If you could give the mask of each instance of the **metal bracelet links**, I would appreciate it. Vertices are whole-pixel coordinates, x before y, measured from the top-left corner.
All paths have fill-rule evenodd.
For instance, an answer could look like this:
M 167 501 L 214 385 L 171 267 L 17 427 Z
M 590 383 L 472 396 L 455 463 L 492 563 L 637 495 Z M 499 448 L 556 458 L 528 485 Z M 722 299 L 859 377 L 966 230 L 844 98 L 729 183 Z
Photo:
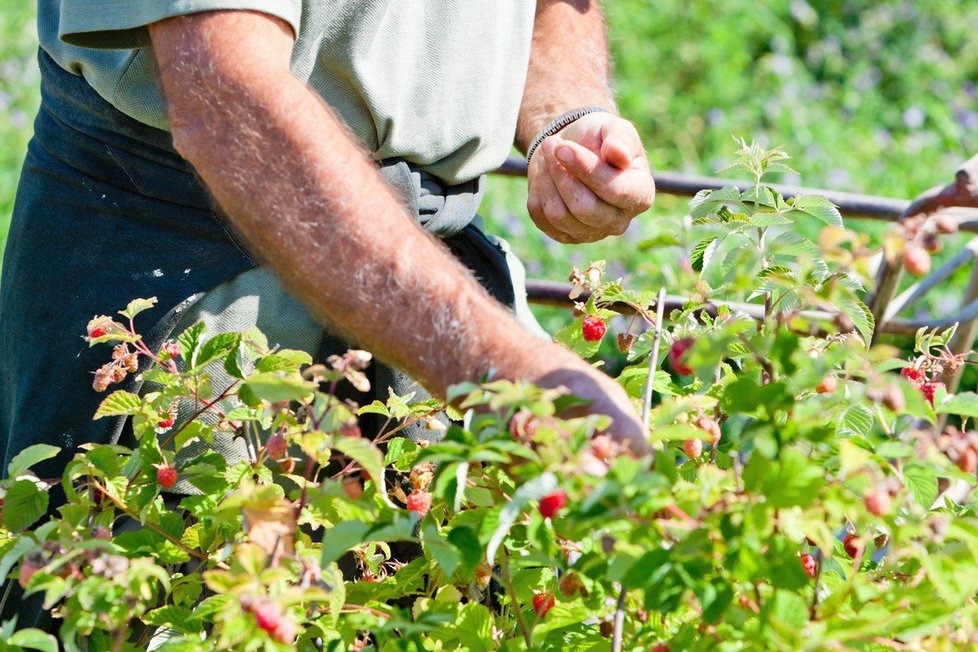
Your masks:
M 607 109 L 599 106 L 587 106 L 574 109 L 562 114 L 546 125 L 542 131 L 537 135 L 528 149 L 526 158 L 528 165 L 534 152 L 545 139 L 556 134 L 562 129 L 575 121 L 588 114 L 601 112 L 605 113 L 609 112 Z

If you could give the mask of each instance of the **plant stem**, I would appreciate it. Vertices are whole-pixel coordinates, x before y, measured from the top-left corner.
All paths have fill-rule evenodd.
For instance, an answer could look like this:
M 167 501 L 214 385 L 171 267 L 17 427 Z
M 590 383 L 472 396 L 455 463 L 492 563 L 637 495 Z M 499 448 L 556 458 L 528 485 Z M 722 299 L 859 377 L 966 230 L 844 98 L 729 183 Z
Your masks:
M 209 557 L 203 553 L 188 546 L 151 521 L 147 521 L 141 524 L 159 534 L 189 555 L 204 561 L 209 561 Z M 138 514 L 134 513 L 123 503 L 110 494 L 103 485 L 93 478 L 89 481 L 121 511 L 128 516 L 136 521 L 140 520 Z
M 508 553 L 504 550 L 500 560 L 500 570 L 501 578 L 510 598 L 517 622 L 526 644 L 528 648 L 532 648 L 532 638 L 531 631 L 524 617 L 516 596 L 516 590 L 509 572 Z
M 161 442 L 160 449 L 164 448 L 168 445 L 192 422 L 217 403 L 224 399 L 228 394 L 240 381 L 236 379 L 232 384 L 227 387 L 220 395 L 211 401 L 205 404 L 198 410 L 174 432 Z
M 657 370 L 660 347 L 665 305 L 666 288 L 660 288 L 656 302 L 657 305 L 656 318 L 654 326 L 654 338 L 652 350 L 649 359 L 649 369 L 645 387 L 643 409 L 643 423 L 647 429 L 649 426 L 649 422 L 655 374 Z
M 612 652 L 621 652 L 622 646 L 623 629 L 624 623 L 624 611 L 626 591 L 623 585 L 619 593 L 616 609 L 614 615 L 614 625 L 612 643 Z

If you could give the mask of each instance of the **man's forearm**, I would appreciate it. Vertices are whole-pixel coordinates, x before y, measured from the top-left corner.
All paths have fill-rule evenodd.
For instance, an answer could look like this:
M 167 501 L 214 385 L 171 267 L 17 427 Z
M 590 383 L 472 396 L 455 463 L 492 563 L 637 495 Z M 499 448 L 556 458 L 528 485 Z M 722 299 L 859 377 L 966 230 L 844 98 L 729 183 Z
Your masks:
M 383 359 L 411 373 L 432 390 L 442 394 L 449 383 L 475 379 L 493 367 L 506 376 L 535 375 L 525 351 L 530 345 L 506 310 L 490 298 L 442 245 L 416 225 L 363 151 L 355 145 L 338 118 L 307 87 L 289 75 L 257 75 L 201 53 L 200 60 L 209 62 L 194 71 L 196 56 L 162 61 L 164 86 L 170 103 L 175 146 L 194 166 L 232 222 L 254 249 L 268 260 L 289 289 L 321 318 L 330 322 Z
M 600 105 L 610 110 L 614 109 L 614 102 L 609 83 L 609 61 L 604 19 L 597 0 L 538 0 L 527 79 L 522 101 L 516 135 L 516 145 L 525 151 L 533 139 L 547 123 L 568 110 L 589 105 Z

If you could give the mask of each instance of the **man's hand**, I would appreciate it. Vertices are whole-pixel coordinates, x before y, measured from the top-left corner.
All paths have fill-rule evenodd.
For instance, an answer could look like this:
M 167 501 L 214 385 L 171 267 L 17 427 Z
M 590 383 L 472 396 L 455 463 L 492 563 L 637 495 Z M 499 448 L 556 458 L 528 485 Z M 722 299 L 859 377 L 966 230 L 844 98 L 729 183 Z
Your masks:
M 625 445 L 629 451 L 637 456 L 643 456 L 652 452 L 648 443 L 648 431 L 634 408 L 630 399 L 624 390 L 617 382 L 567 351 L 555 352 L 547 351 L 548 355 L 555 354 L 552 359 L 559 361 L 553 370 L 540 377 L 532 378 L 535 383 L 544 387 L 566 387 L 573 395 L 590 401 L 588 405 L 560 416 L 579 416 L 583 413 L 603 414 L 610 417 L 614 420 L 606 433 L 615 440 Z M 562 361 L 562 354 L 566 354 L 567 358 Z
M 538 147 L 529 163 L 527 208 L 536 225 L 545 233 L 559 242 L 568 243 L 594 242 L 608 236 L 623 234 L 633 218 L 651 207 L 654 198 L 655 188 L 643 147 L 634 126 L 628 121 L 609 113 L 591 113 L 577 120 L 546 140 Z

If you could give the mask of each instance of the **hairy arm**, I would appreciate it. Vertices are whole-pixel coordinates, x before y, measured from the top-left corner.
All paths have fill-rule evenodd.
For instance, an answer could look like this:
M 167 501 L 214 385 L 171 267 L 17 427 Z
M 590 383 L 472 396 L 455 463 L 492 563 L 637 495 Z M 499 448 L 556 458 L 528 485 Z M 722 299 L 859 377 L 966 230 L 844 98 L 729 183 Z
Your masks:
M 522 151 L 526 151 L 534 138 L 548 122 L 568 110 L 591 105 L 601 106 L 610 111 L 616 110 L 613 94 L 609 83 L 610 67 L 604 19 L 596 0 L 538 0 L 531 50 L 531 56 L 516 134 L 516 144 Z
M 572 109 L 595 105 L 605 108 L 610 113 L 593 113 L 577 120 L 540 144 L 529 163 L 528 210 L 535 223 L 544 233 L 561 242 L 570 243 L 588 242 L 623 233 L 633 218 L 650 207 L 654 197 L 654 186 L 642 144 L 633 125 L 617 115 L 609 80 L 609 59 L 603 14 L 596 0 L 538 0 L 527 80 L 522 101 L 516 136 L 516 145 L 526 152 L 535 137 L 554 118 Z
M 493 368 L 501 378 L 526 378 L 548 386 L 563 384 L 592 402 L 592 409 L 615 418 L 614 435 L 633 442 L 633 449 L 645 452 L 644 433 L 621 390 L 577 357 L 555 345 L 540 342 L 528 334 L 435 239 L 418 227 L 341 121 L 309 88 L 290 75 L 289 65 L 293 36 L 286 24 L 260 13 L 227 11 L 172 18 L 150 26 L 150 32 L 167 98 L 176 150 L 192 163 L 230 220 L 254 251 L 273 267 L 282 281 L 318 318 L 333 325 L 385 361 L 404 370 L 442 397 L 450 384 L 476 379 Z

